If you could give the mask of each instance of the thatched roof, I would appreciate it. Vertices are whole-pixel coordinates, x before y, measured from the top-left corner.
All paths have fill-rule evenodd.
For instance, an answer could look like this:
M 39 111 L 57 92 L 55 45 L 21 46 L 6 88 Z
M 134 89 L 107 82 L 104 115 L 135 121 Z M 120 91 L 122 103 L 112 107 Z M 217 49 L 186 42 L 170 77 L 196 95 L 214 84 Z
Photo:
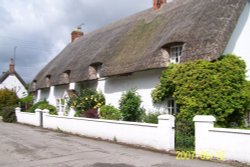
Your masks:
M 212 60 L 217 58 L 222 54 L 227 44 L 236 25 L 237 21 L 248 0 L 176 0 L 163 6 L 157 11 L 149 9 L 116 22 L 86 35 L 69 44 L 65 48 L 62 52 L 47 65 L 40 72 L 35 78 L 37 89 L 46 87 L 46 76 L 50 76 L 51 85 L 59 85 L 68 82 L 76 82 L 90 80 L 88 68 L 91 64 L 102 63 L 100 76 L 110 76 L 157 68 L 167 67 L 169 63 L 169 58 L 163 56 L 160 51 L 163 46 L 176 42 L 183 42 L 184 46 L 181 61 L 184 62 L 196 59 L 201 59 Z M 62 80 L 62 74 L 66 71 L 70 71 L 70 76 L 69 81 Z

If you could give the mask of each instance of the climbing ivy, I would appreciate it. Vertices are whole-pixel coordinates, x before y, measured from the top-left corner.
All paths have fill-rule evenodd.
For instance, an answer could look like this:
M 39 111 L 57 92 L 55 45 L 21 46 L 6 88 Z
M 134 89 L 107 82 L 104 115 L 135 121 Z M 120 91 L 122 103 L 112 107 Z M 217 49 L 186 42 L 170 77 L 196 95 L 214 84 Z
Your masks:
M 245 91 L 250 89 L 246 89 L 247 82 L 245 78 L 246 67 L 245 62 L 235 55 L 226 55 L 213 62 L 202 60 L 180 64 L 172 65 L 163 71 L 160 82 L 152 92 L 152 98 L 155 103 L 161 102 L 168 97 L 174 97 L 179 108 L 178 118 L 191 121 L 195 115 L 214 115 L 217 119 L 217 125 L 225 127 L 240 126 L 243 124 L 243 118 L 246 112 L 246 104 L 248 100 L 248 95 Z

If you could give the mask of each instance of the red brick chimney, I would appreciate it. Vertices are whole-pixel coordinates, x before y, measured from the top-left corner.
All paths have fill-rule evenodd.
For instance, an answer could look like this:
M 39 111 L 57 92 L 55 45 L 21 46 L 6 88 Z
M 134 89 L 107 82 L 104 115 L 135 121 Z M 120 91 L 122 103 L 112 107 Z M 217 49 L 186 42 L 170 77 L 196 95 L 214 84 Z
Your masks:
M 71 34 L 71 42 L 73 42 L 78 38 L 84 35 L 85 34 L 81 31 L 81 27 L 77 27 L 77 29 L 73 30 Z
M 153 7 L 155 11 L 159 9 L 160 9 L 163 4 L 167 3 L 167 1 L 165 0 L 153 0 Z
M 15 70 L 15 66 L 13 58 L 10 59 L 9 67 L 9 71 L 12 75 L 13 74 Z

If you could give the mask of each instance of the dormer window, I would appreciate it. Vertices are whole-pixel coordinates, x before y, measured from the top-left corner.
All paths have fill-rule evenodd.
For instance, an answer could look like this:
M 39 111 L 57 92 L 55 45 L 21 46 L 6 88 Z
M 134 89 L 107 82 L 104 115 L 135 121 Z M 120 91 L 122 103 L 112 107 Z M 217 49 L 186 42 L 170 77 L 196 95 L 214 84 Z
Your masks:
M 51 81 L 51 75 L 47 75 L 45 80 L 46 84 L 46 87 L 50 87 Z
M 92 79 L 96 79 L 100 78 L 100 73 L 102 65 L 101 63 L 97 63 L 93 64 L 89 66 L 89 78 Z
M 32 83 L 32 90 L 36 90 L 37 81 L 35 79 Z
M 170 63 L 177 64 L 181 62 L 181 57 L 183 50 L 184 43 L 182 42 L 172 42 L 174 43 L 169 43 L 165 45 L 161 48 L 161 53 L 163 58 L 168 59 L 166 60 L 170 62 Z
M 64 72 L 62 77 L 64 78 L 62 78 L 64 83 L 69 83 L 70 74 L 70 70 L 68 70 Z
M 170 62 L 174 64 L 176 64 L 180 63 L 181 56 L 182 52 L 182 45 L 177 45 L 175 46 L 171 46 L 170 49 L 170 55 L 169 53 L 170 57 Z

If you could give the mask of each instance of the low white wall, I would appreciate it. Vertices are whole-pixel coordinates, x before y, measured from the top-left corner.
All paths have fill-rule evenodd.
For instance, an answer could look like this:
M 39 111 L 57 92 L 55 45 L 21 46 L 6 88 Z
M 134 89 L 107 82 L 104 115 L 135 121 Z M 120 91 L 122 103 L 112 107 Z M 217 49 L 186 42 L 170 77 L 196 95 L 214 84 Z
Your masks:
M 227 160 L 235 160 L 243 162 L 250 163 L 250 130 L 229 129 L 221 128 L 214 128 L 215 117 L 211 116 L 197 116 L 194 118 L 195 126 L 195 148 L 196 154 L 204 153 L 205 152 L 209 152 L 210 157 L 212 155 L 216 156 L 216 153 L 224 154 L 216 157 L 217 158 L 222 158 L 222 156 Z
M 151 147 L 156 149 L 169 151 L 170 150 L 174 150 L 175 133 L 173 128 L 174 126 L 175 118 L 170 115 L 165 115 L 159 116 L 159 125 L 151 124 L 139 123 L 135 123 L 119 121 L 114 121 L 93 119 L 83 118 L 72 118 L 64 117 L 52 116 L 44 112 L 43 125 L 45 128 L 54 129 L 59 129 L 63 131 L 95 138 L 99 138 L 109 140 L 117 141 L 123 143 L 142 146 L 147 147 Z
M 26 124 L 37 126 L 40 126 L 40 112 L 31 113 L 25 112 L 21 112 L 21 109 L 20 108 L 16 108 L 15 112 L 16 114 L 17 122 L 21 123 Z

